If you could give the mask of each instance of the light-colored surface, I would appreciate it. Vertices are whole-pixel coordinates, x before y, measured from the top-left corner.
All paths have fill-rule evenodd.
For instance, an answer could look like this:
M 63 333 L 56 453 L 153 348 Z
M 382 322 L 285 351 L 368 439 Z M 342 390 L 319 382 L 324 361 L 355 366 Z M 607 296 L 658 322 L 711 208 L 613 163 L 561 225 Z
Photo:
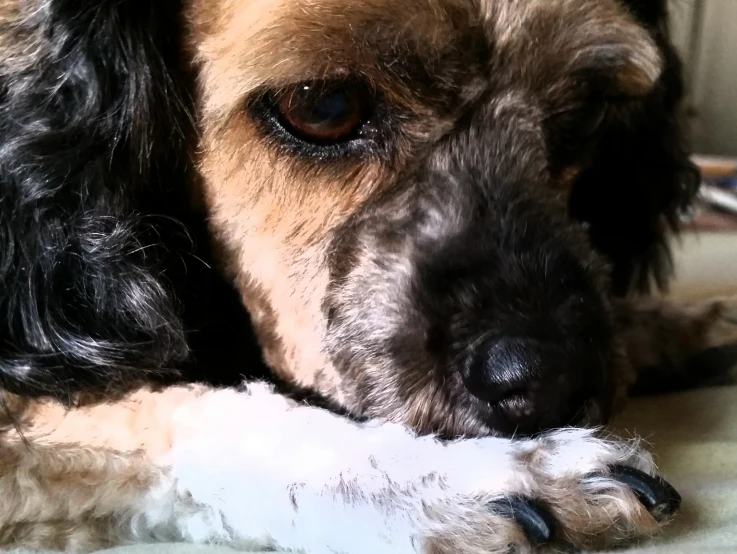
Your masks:
M 626 436 L 636 434 L 652 444 L 662 473 L 683 496 L 683 508 L 678 517 L 663 536 L 654 541 L 652 546 L 633 550 L 638 553 L 676 554 L 680 553 L 699 554 L 722 552 L 737 552 L 737 387 L 727 387 L 670 395 L 657 400 L 643 399 L 635 401 L 618 423 L 619 435 Z
M 680 240 L 674 251 L 674 259 L 676 266 L 676 281 L 672 287 L 671 293 L 676 296 L 688 298 L 704 298 L 717 295 L 737 294 L 737 235 L 726 233 L 714 233 L 716 234 L 686 235 Z
M 694 35 L 694 27 L 693 20 L 696 9 L 696 4 L 703 0 L 669 0 L 669 4 L 671 20 L 671 30 L 673 41 L 680 54 L 683 61 L 688 71 L 691 67 L 691 57 Z
M 664 535 L 648 546 L 628 551 L 632 554 L 708 554 L 737 552 L 737 386 L 686 392 L 655 399 L 636 399 L 617 422 L 618 432 L 624 436 L 638 435 L 651 443 L 663 473 L 683 496 L 683 511 Z M 718 295 L 737 294 L 737 234 L 705 234 L 684 237 L 676 251 L 677 281 L 673 289 L 673 295 L 695 299 Z
M 690 123 L 693 133 L 693 144 L 696 150 L 712 154 L 737 155 L 737 100 L 734 93 L 737 88 L 737 64 L 734 59 L 737 52 L 737 0 L 703 0 L 703 18 L 698 31 L 700 40 L 689 56 L 690 67 L 691 103 L 697 114 Z M 682 33 L 680 25 L 675 27 Z M 682 12 L 690 9 L 681 7 Z

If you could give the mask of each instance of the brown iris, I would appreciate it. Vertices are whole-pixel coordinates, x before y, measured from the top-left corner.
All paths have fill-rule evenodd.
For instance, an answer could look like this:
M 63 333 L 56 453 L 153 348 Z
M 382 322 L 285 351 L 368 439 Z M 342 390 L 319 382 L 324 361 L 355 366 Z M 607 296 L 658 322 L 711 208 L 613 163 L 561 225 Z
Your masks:
M 367 94 L 360 86 L 347 84 L 329 85 L 322 83 L 305 83 L 297 86 L 276 99 L 276 107 L 281 123 L 291 134 L 305 141 L 320 144 L 329 144 L 347 141 L 357 136 L 368 114 Z

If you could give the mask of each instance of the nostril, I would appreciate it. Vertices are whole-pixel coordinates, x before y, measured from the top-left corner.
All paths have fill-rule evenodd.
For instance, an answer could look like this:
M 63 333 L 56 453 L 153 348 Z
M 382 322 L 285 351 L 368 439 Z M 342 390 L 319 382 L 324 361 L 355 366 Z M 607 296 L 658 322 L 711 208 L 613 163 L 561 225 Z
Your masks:
M 500 394 L 498 399 L 493 403 L 504 409 L 520 409 L 521 406 L 529 404 L 531 399 L 530 396 L 529 391 L 521 387 L 515 387 Z
M 491 407 L 504 413 L 512 419 L 520 421 L 524 418 L 530 418 L 535 416 L 534 401 L 528 392 L 521 389 L 515 389 L 515 390 L 505 394 L 494 404 Z
M 470 353 L 463 367 L 462 376 L 466 389 L 479 399 L 491 404 L 496 404 L 508 400 L 529 399 L 533 382 L 538 375 L 541 362 L 535 349 L 526 344 L 524 340 L 508 337 L 490 339 Z
M 488 410 L 491 425 L 498 431 L 520 434 L 533 434 L 545 429 L 573 424 L 575 418 L 583 415 L 590 400 L 598 393 L 594 375 L 598 374 L 600 361 L 597 355 L 590 356 L 586 345 L 571 349 L 553 342 L 520 337 L 502 337 L 490 340 L 470 354 L 461 373 L 465 387 L 471 394 L 482 402 L 479 409 Z
M 528 395 L 528 390 L 520 386 L 516 387 L 513 387 L 508 390 L 500 395 L 499 402 L 511 401 L 519 399 L 526 399 Z

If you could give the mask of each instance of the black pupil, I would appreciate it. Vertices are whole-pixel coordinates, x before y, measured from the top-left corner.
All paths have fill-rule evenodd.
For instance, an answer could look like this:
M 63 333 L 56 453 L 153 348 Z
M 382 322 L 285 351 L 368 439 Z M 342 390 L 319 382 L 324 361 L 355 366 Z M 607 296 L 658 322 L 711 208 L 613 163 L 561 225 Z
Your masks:
M 322 125 L 329 124 L 341 121 L 352 114 L 353 104 L 344 91 L 332 91 L 325 95 L 318 97 L 314 103 L 312 109 L 313 124 L 318 125 Z

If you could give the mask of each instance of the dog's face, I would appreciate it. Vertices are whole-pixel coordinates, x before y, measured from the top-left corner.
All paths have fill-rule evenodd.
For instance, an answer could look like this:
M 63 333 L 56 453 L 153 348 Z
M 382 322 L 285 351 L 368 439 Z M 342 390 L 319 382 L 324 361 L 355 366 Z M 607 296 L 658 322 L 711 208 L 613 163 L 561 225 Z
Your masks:
M 616 0 L 363 0 L 354 3 L 335 0 L 219 0 L 192 3 L 186 11 L 189 45 L 197 69 L 201 134 L 199 165 L 211 226 L 260 336 L 267 360 L 283 380 L 321 393 L 356 415 L 383 417 L 450 434 L 526 432 L 605 417 L 629 373 L 608 307 L 608 272 L 589 244 L 585 228 L 569 214 L 570 197 L 580 175 L 594 164 L 609 128 L 630 124 L 661 77 L 662 55 L 646 29 Z

